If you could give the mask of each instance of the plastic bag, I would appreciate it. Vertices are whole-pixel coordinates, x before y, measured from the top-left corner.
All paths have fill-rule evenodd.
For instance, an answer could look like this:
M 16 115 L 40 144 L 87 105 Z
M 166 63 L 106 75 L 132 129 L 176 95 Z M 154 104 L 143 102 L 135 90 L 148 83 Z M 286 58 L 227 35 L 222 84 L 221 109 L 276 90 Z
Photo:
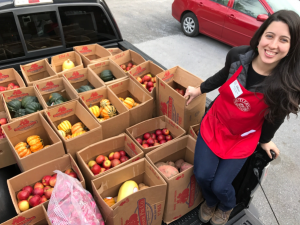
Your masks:
M 59 171 L 55 170 L 54 172 L 57 173 L 56 183 L 49 202 L 47 213 L 49 218 L 53 225 L 105 225 L 104 221 L 100 212 L 91 194 L 86 190 L 82 186 L 78 180 L 70 176 Z

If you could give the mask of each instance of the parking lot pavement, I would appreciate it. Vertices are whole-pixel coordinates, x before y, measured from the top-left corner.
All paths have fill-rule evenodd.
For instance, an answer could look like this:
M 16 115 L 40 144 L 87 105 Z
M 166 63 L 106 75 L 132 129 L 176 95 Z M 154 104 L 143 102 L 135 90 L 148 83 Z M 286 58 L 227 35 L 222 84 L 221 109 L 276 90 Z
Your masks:
M 118 24 L 124 39 L 130 42 L 166 67 L 170 68 L 178 65 L 205 80 L 223 67 L 227 53 L 231 47 L 201 34 L 194 38 L 187 37 L 182 34 L 179 21 L 178 23 L 171 15 L 171 8 L 172 0 L 106 0 Z M 296 225 L 300 224 L 300 153 L 299 149 L 300 143 L 300 119 L 292 115 L 290 120 L 285 122 L 277 132 L 273 140 L 281 152 L 280 157 L 273 162 L 269 168 L 268 175 L 263 187 L 279 221 L 281 225 Z M 261 190 L 259 188 L 253 199 L 253 203 L 260 213 L 262 222 L 267 225 L 272 225 L 277 223 L 267 202 Z M 210 99 L 214 99 L 218 94 L 217 90 L 207 94 Z

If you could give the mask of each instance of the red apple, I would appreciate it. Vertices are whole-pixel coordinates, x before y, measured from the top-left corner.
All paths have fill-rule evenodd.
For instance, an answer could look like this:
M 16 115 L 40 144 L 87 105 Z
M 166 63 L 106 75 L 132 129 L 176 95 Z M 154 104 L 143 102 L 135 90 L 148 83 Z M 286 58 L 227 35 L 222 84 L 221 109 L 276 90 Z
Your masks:
M 149 81 L 149 83 L 148 81 L 146 87 L 148 88 L 153 87 L 153 82 Z
M 19 202 L 18 205 L 19 208 L 21 212 L 23 212 L 29 209 L 30 205 L 29 207 L 29 202 L 27 200 L 23 200 Z
M 165 136 L 161 134 L 162 135 L 158 135 L 157 139 L 160 143 L 161 140 L 165 140 Z
M 109 160 L 107 160 L 103 162 L 103 166 L 105 169 L 109 169 L 111 166 L 111 161 Z
M 55 186 L 56 182 L 56 175 L 54 178 L 54 174 L 50 179 L 49 183 L 53 188 Z
M 122 65 L 119 66 L 124 70 L 126 69 L 126 65 L 122 64 Z
M 158 128 L 155 132 L 156 136 L 158 136 L 162 134 L 162 131 L 159 129 Z
M 105 160 L 105 156 L 101 155 L 99 155 L 96 159 L 97 164 L 101 165 Z
M 34 189 L 30 186 L 26 186 L 22 188 L 22 191 L 26 191 L 30 194 L 28 195 L 32 194 L 33 190 Z
M 0 93 L 2 91 L 6 91 L 6 87 L 0 86 Z
M 96 161 L 92 160 L 88 162 L 88 164 L 89 168 L 90 168 L 96 164 L 97 164 Z
M 154 87 L 151 87 L 147 90 L 150 92 L 152 92 L 152 91 Z
M 142 145 L 143 148 L 148 148 L 149 146 L 149 145 L 145 143 L 145 144 Z
M 43 177 L 42 180 L 42 184 L 45 186 L 49 186 L 49 182 L 51 177 L 50 175 L 47 175 Z
M 67 169 L 65 172 L 65 174 L 69 175 L 72 171 L 73 173 L 73 170 L 71 169 Z
M 156 139 L 155 138 L 154 143 L 158 143 L 158 140 Z
M 21 87 L 17 85 L 16 84 L 13 88 L 13 89 L 17 89 Z
M 76 173 L 74 172 L 72 172 L 68 174 L 70 176 L 76 179 L 78 178 Z
M 114 167 L 120 164 L 121 163 L 119 159 L 113 159 L 111 162 L 112 167 Z
M 56 172 L 54 175 L 51 176 L 56 178 L 57 176 Z
M 44 187 L 43 192 L 44 190 L 44 195 L 46 191 L 50 189 L 51 189 L 53 188 L 49 186 L 45 186 L 47 187 Z
M 92 173 L 95 175 L 99 174 L 101 170 L 101 167 L 97 164 L 95 164 L 91 169 Z
M 183 96 L 184 96 L 184 91 L 183 90 L 179 90 L 178 93 Z
M 127 67 L 132 67 L 133 65 L 130 61 L 127 65 Z
M 126 71 L 129 71 L 131 68 L 132 67 L 126 67 Z
M 140 83 L 142 84 L 143 80 L 142 82 L 142 78 L 138 77 L 135 79 Z
M 164 136 L 169 135 L 169 133 L 170 133 L 168 129 L 164 128 L 162 131 L 163 135 L 166 135 Z
M 105 160 L 104 161 L 108 160 L 108 157 L 105 156 Z
M 38 188 L 39 188 L 43 189 L 44 187 L 44 185 L 42 183 L 38 182 L 34 185 L 33 189 Z
M 152 138 L 150 138 L 147 140 L 147 144 L 150 146 L 154 144 L 154 142 Z
M 173 139 L 171 135 L 166 135 L 168 136 L 165 136 L 166 141 L 172 140 Z
M 118 159 L 119 160 L 121 156 L 119 152 L 115 152 L 113 156 L 114 159 Z
M 114 157 L 114 152 L 111 152 L 108 157 L 109 160 L 113 160 L 114 159 L 113 155 Z
M 119 152 L 121 156 L 122 158 L 122 156 L 126 156 L 126 152 L 124 150 L 120 150 Z
M 176 88 L 175 91 L 178 92 L 179 92 L 180 89 Z
M 41 198 L 41 203 L 43 203 L 47 201 L 48 200 L 44 194 Z
M 40 204 L 41 202 L 41 197 L 38 195 L 34 195 L 31 199 L 30 197 L 29 204 L 31 207 L 34 207 Z
M 42 197 L 44 193 L 44 190 L 41 188 L 35 188 L 33 191 L 33 195 L 38 195 Z
M 136 141 L 140 144 L 142 144 L 142 139 L 140 138 L 136 138 Z
M 7 119 L 5 118 L 1 118 L 0 121 L 1 126 L 2 125 L 7 124 Z
M 20 191 L 17 195 L 18 200 L 21 200 L 19 201 L 23 200 L 27 200 L 30 195 L 30 193 L 26 191 Z
M 151 77 L 147 75 L 142 78 L 143 82 L 147 82 L 151 81 Z
M 156 77 L 152 77 L 151 80 L 153 83 L 156 83 Z
M 28 201 L 34 196 L 32 195 L 30 195 L 27 200 Z
M 155 133 L 153 133 L 150 135 L 153 140 L 157 139 L 156 138 L 156 137 Z
M 13 83 L 9 83 L 7 87 L 8 90 L 14 89 L 12 88 L 16 85 Z
M 142 143 L 142 145 L 147 143 L 147 140 L 143 140 Z
M 106 171 L 106 169 L 105 168 L 101 168 L 100 174 L 101 173 L 102 173 Z
M 166 140 L 162 140 L 161 139 L 160 144 L 162 144 L 166 143 Z
M 121 163 L 125 162 L 126 161 L 130 159 L 126 156 L 122 156 L 120 159 Z
M 145 133 L 143 136 L 144 140 L 146 140 L 150 138 L 151 137 L 150 133 Z

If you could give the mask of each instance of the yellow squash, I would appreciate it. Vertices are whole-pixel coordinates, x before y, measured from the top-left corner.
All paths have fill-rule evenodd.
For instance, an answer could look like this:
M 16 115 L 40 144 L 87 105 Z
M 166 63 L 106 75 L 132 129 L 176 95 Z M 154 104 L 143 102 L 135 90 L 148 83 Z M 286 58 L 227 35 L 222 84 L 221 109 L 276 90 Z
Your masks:
M 89 108 L 89 109 L 95 117 L 99 117 L 101 113 L 101 112 L 103 109 L 101 106 L 100 108 L 96 105 L 93 106 Z
M 77 122 L 79 123 L 74 124 L 71 129 L 71 133 L 73 134 L 84 131 L 84 126 L 82 122 Z
M 119 191 L 117 201 L 118 202 L 130 195 L 138 191 L 139 190 L 138 186 L 136 182 L 131 180 L 127 180 L 129 181 L 124 182 L 120 188 Z
M 63 63 L 62 68 L 63 71 L 74 68 L 75 66 L 73 62 L 69 59 L 68 59 Z
M 124 105 L 129 109 L 131 109 L 133 106 L 135 102 L 132 98 L 127 97 L 123 102 Z
M 63 131 L 67 134 L 69 134 L 71 131 L 72 126 L 70 122 L 67 120 L 66 120 L 62 122 L 58 125 L 58 130 L 62 130 Z
M 40 150 L 43 149 L 44 143 L 43 145 L 43 140 L 39 137 L 41 136 L 35 135 L 31 135 L 33 136 L 29 136 L 27 139 L 27 143 L 29 144 L 31 152 L 35 152 Z

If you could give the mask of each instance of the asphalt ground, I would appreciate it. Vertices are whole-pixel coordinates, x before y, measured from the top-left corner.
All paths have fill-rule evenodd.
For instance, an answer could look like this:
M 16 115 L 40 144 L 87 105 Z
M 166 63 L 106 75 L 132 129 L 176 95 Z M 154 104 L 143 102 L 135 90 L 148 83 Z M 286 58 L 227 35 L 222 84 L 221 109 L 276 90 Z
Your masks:
M 180 23 L 172 17 L 171 10 L 172 0 L 106 0 L 116 20 L 124 39 L 130 42 L 167 68 L 171 68 L 178 65 L 189 71 L 204 80 L 213 75 L 224 66 L 226 55 L 231 47 L 204 35 L 200 34 L 194 38 L 187 37 L 182 33 Z M 263 186 L 272 207 L 281 225 L 300 225 L 300 153 L 299 149 L 300 143 L 300 121 L 293 114 L 290 119 L 285 121 L 276 133 L 273 140 L 281 152 L 280 157 L 273 162 L 269 168 L 267 178 Z M 272 225 L 277 223 L 267 202 L 260 188 L 259 188 L 255 194 L 252 202 L 258 210 L 260 214 L 260 220 L 267 225 Z M 218 95 L 218 91 L 216 90 L 206 95 L 212 100 Z

